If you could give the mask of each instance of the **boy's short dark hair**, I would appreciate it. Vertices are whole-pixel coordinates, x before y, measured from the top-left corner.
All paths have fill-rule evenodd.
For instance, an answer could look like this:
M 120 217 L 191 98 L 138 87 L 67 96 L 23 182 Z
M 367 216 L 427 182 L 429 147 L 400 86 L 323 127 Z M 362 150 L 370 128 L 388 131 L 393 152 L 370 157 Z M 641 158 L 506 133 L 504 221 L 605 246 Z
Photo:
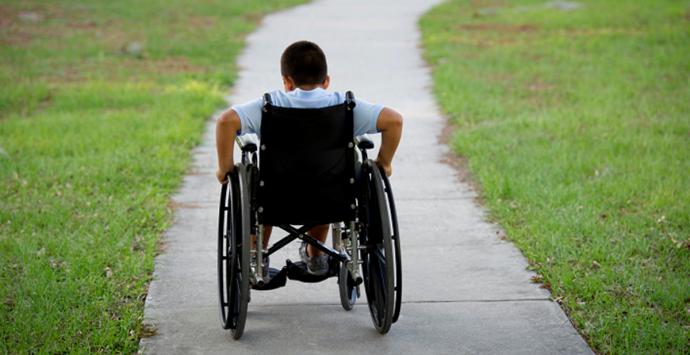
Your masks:
M 325 54 L 317 44 L 309 41 L 299 41 L 292 44 L 286 48 L 281 57 L 281 75 L 291 78 L 295 86 L 310 85 L 321 85 L 325 83 L 327 76 L 327 64 Z

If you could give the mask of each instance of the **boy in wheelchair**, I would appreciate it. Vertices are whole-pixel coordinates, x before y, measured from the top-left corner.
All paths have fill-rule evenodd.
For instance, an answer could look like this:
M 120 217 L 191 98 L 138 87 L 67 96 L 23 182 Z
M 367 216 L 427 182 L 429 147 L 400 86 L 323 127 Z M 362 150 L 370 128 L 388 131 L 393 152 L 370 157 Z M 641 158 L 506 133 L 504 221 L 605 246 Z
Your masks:
M 346 101 L 346 94 L 337 92 L 331 93 L 327 92 L 330 82 L 330 78 L 327 73 L 326 57 L 320 47 L 314 43 L 306 41 L 298 41 L 287 47 L 281 57 L 281 72 L 285 92 L 278 90 L 269 93 L 268 100 L 277 107 L 300 108 L 322 108 L 340 104 Z M 220 115 L 217 121 L 216 138 L 218 161 L 219 168 L 216 173 L 217 178 L 221 184 L 228 184 L 228 174 L 235 174 L 235 166 L 233 158 L 234 143 L 237 136 L 252 133 L 261 135 L 262 113 L 266 99 L 258 98 L 245 104 L 235 105 Z M 382 136 L 381 146 L 375 162 L 389 177 L 392 173 L 391 163 L 402 135 L 402 116 L 392 109 L 358 99 L 353 109 L 353 127 L 352 138 L 363 134 L 381 132 Z M 326 275 L 329 271 L 328 255 L 311 244 L 303 242 L 300 251 L 300 258 L 307 266 L 308 272 L 313 275 Z M 329 224 L 315 226 L 306 234 L 322 243 L 326 242 Z M 267 248 L 272 228 L 267 225 L 263 231 L 263 249 Z M 268 284 L 268 260 L 264 257 L 263 281 Z M 254 236 L 253 234 L 251 248 L 255 249 Z

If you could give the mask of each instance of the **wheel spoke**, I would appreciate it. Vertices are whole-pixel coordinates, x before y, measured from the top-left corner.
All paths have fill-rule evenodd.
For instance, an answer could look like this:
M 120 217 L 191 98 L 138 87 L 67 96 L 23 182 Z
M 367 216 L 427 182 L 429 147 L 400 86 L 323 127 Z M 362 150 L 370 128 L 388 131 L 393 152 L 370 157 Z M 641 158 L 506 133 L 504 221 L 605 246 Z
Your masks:
M 385 282 L 382 282 L 383 280 L 381 273 L 380 266 L 377 265 L 374 269 L 375 273 L 374 282 L 376 283 L 375 287 L 376 305 L 377 305 L 376 310 L 379 320 L 379 324 L 383 323 L 385 316 Z
M 374 249 L 374 255 L 377 256 L 378 260 L 380 260 L 385 266 L 386 262 L 384 252 L 382 249 L 382 246 L 376 246 L 378 247 Z
M 382 292 L 380 292 L 384 295 L 383 298 L 387 293 L 386 279 L 385 270 L 385 264 L 384 260 L 379 260 L 378 269 L 377 267 L 379 281 Z M 385 298 L 384 297 L 384 302 L 385 302 Z

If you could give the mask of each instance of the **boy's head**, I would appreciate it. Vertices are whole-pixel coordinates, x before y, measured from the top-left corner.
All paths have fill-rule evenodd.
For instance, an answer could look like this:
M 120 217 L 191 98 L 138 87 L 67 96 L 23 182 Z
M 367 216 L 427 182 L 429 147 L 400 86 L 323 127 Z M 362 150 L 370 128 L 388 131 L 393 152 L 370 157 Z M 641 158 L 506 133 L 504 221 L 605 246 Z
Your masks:
M 289 79 L 295 87 L 306 88 L 324 87 L 329 79 L 327 73 L 327 64 L 325 54 L 317 44 L 309 41 L 299 41 L 292 44 L 286 48 L 281 57 L 281 75 L 285 78 Z

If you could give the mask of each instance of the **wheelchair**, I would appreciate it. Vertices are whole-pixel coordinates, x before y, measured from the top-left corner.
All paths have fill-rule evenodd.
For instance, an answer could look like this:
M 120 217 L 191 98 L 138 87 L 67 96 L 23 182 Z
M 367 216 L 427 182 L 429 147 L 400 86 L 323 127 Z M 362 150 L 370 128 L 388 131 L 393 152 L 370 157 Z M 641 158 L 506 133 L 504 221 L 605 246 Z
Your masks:
M 236 341 L 243 335 L 251 292 L 271 290 L 285 285 L 287 279 L 305 282 L 320 282 L 332 277 L 337 277 L 342 308 L 352 310 L 360 293 L 360 284 L 364 285 L 369 310 L 376 330 L 384 335 L 399 318 L 402 298 L 402 268 L 400 238 L 393 194 L 387 175 L 367 155 L 367 150 L 375 147 L 368 135 L 353 137 L 353 109 L 356 105 L 353 93 L 347 92 L 343 104 L 318 109 L 281 107 L 272 105 L 270 94 L 264 94 L 260 145 L 250 135 L 238 136 L 236 140 L 243 158 L 235 166 L 235 173 L 228 175 L 229 182 L 222 186 L 220 198 L 218 244 L 218 273 L 220 318 L 222 327 L 229 330 Z M 329 255 L 329 274 L 322 276 L 308 274 L 305 263 L 287 261 L 282 270 L 269 269 L 270 281 L 265 283 L 262 277 L 265 266 L 263 260 L 296 239 L 306 242 Z M 325 224 L 332 225 L 332 248 L 306 234 L 313 227 Z M 290 234 L 267 248 L 263 248 L 264 226 L 278 227 Z M 255 247 L 250 246 L 255 235 Z

